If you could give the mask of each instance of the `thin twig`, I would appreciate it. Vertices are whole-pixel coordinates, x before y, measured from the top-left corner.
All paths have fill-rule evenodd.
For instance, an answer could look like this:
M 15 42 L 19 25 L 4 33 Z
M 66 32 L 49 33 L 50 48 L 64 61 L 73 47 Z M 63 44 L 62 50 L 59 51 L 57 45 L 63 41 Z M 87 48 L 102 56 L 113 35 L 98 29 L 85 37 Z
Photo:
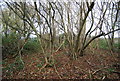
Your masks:
M 45 68 L 48 64 L 49 63 L 45 63 L 40 69 L 40 73 L 41 71 L 41 70 Z
M 101 68 L 94 71 L 92 74 L 93 75 L 97 72 L 101 71 L 102 69 L 109 68 L 107 66 L 102 68 Z
M 61 80 L 62 78 L 58 72 L 56 67 L 54 63 L 54 65 L 55 71 L 59 77 Z

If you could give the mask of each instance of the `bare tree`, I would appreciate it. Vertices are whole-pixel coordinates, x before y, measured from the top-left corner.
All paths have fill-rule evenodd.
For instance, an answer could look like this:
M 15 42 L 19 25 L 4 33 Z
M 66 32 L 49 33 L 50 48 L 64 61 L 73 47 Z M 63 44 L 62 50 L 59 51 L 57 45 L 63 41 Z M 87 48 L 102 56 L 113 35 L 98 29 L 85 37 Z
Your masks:
M 26 41 L 30 35 L 34 33 L 37 37 L 41 46 L 42 52 L 44 54 L 46 63 L 45 64 L 42 68 L 43 68 L 49 63 L 48 59 L 54 59 L 53 54 L 59 50 L 60 49 L 69 49 L 69 52 L 72 57 L 75 58 L 79 56 L 83 56 L 85 50 L 89 45 L 91 42 L 100 37 L 103 36 L 109 35 L 109 37 L 111 41 L 111 49 L 113 48 L 114 32 L 120 30 L 120 28 L 115 28 L 116 24 L 117 20 L 118 22 L 118 18 L 119 8 L 118 3 L 112 3 L 113 5 L 110 6 L 107 2 L 105 3 L 102 2 L 100 3 L 93 1 L 95 2 L 75 2 L 77 1 L 69 2 L 52 2 L 46 1 L 46 3 L 44 2 L 38 1 L 40 2 L 34 2 L 34 4 L 30 3 L 22 2 L 4 2 L 7 4 L 9 13 L 14 13 L 15 17 L 12 17 L 17 21 L 12 20 L 12 18 L 11 16 L 11 20 L 8 15 L 8 14 L 3 13 L 2 17 L 4 22 L 3 25 L 5 25 L 4 32 L 7 37 L 7 33 L 6 30 L 8 30 L 10 28 L 15 30 L 16 31 L 20 32 L 21 36 L 24 36 Z M 110 24 L 109 20 L 106 19 L 107 15 L 109 17 L 110 15 L 111 19 L 109 19 L 113 22 L 110 26 Z M 97 32 L 97 34 L 92 36 L 92 35 L 96 30 Z M 21 48 L 19 49 L 22 50 L 26 42 L 25 42 Z M 107 27 L 103 26 L 105 25 L 109 26 L 109 30 Z M 107 11 L 109 11 L 112 13 L 107 14 Z M 114 19 L 112 18 L 113 14 L 115 15 Z M 108 31 L 104 31 L 104 29 L 108 29 Z M 50 52 L 46 51 L 46 50 L 50 49 Z M 12 24 L 9 23 L 12 22 L 16 22 Z M 110 38 L 110 36 L 111 32 L 112 34 Z M 89 21 L 89 25 L 87 24 Z M 113 13 L 114 11 L 115 10 L 115 13 Z M 113 8 L 116 8 L 116 11 L 115 9 Z M 110 7 L 111 9 L 108 8 Z M 9 19 L 10 19 L 10 21 L 8 20 Z M 96 15 L 97 13 L 97 17 Z

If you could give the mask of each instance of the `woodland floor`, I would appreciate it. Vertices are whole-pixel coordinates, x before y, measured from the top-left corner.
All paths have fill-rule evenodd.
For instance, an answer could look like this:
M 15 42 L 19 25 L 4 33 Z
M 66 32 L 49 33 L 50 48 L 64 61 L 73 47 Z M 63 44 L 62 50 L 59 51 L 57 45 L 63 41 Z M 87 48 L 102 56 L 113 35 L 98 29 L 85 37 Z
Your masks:
M 115 53 L 111 55 L 110 51 L 105 50 L 101 49 L 93 49 L 95 50 L 86 52 L 84 56 L 80 57 L 76 60 L 71 60 L 69 56 L 67 54 L 66 55 L 64 50 L 59 51 L 54 55 L 55 61 L 56 70 L 54 67 L 45 67 L 40 73 L 40 68 L 42 68 L 38 66 L 42 63 L 44 63 L 44 56 L 43 58 L 42 54 L 36 53 L 34 54 L 24 55 L 22 58 L 25 64 L 23 70 L 18 71 L 14 71 L 13 73 L 9 75 L 7 74 L 7 70 L 3 70 L 3 76 L 1 76 L 5 79 L 24 79 L 61 79 L 92 79 L 120 79 L 120 75 L 112 72 L 113 70 L 118 71 L 120 72 L 120 67 L 116 67 L 115 64 L 120 63 L 119 58 L 117 58 L 117 57 L 119 53 Z M 14 59 L 10 59 L 6 60 L 7 64 L 3 64 L 3 67 L 5 67 L 9 64 L 13 63 L 16 60 Z

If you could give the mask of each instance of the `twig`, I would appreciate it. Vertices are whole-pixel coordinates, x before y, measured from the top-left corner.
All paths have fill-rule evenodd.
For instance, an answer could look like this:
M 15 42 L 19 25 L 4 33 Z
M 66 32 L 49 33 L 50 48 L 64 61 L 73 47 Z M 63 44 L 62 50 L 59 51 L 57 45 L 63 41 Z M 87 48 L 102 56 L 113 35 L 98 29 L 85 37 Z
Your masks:
M 55 71 L 59 77 L 61 80 L 62 78 L 58 72 L 56 67 L 54 63 L 54 65 Z
M 86 61 L 90 66 L 94 67 L 96 65 L 91 64 L 91 61 L 90 63 L 87 59 Z
M 85 72 L 83 73 L 87 73 L 88 72 L 76 66 L 74 67 L 80 69 L 78 70 Z
M 45 56 L 45 60 L 46 62 L 40 69 L 40 73 L 41 71 L 41 70 L 47 66 L 49 64 L 47 58 Z
M 89 70 L 89 79 L 92 79 L 92 75 L 93 77 L 91 70 Z
M 97 72 L 103 69 L 108 68 L 107 66 L 102 68 L 101 68 L 94 71 L 92 74 L 93 75 Z
M 41 70 L 45 68 L 48 64 L 49 63 L 45 63 L 40 69 L 40 73 L 41 71 Z
M 105 76 L 103 76 L 102 79 L 103 80 L 107 77 Z

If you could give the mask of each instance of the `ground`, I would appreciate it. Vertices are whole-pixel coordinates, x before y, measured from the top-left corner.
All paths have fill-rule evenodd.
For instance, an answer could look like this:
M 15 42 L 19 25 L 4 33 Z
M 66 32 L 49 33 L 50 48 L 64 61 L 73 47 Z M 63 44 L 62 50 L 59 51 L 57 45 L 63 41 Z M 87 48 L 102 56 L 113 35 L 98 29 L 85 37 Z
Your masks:
M 112 71 L 119 71 L 120 73 L 120 66 L 118 70 L 118 68 L 114 66 L 115 64 L 120 63 L 119 61 L 118 54 L 120 53 L 112 53 L 111 55 L 111 52 L 107 50 L 99 49 L 92 49 L 92 51 L 86 51 L 84 54 L 84 56 L 80 57 L 76 60 L 71 60 L 69 56 L 66 54 L 65 50 L 60 50 L 55 54 L 54 55 L 55 61 L 55 65 L 47 66 L 43 69 L 40 72 L 40 69 L 45 62 L 44 63 L 44 59 L 43 54 L 39 53 L 23 55 L 22 58 L 25 64 L 24 63 L 24 68 L 18 71 L 19 70 L 13 70 L 10 75 L 10 71 L 6 70 L 7 69 L 3 70 L 3 76 L 2 76 L 5 80 L 7 77 L 7 79 L 11 78 L 12 79 L 92 79 L 120 79 L 119 74 Z M 8 59 L 4 61 L 7 63 L 3 64 L 3 68 L 4 68 L 15 61 L 15 59 Z M 9 74 L 7 73 L 9 72 Z

